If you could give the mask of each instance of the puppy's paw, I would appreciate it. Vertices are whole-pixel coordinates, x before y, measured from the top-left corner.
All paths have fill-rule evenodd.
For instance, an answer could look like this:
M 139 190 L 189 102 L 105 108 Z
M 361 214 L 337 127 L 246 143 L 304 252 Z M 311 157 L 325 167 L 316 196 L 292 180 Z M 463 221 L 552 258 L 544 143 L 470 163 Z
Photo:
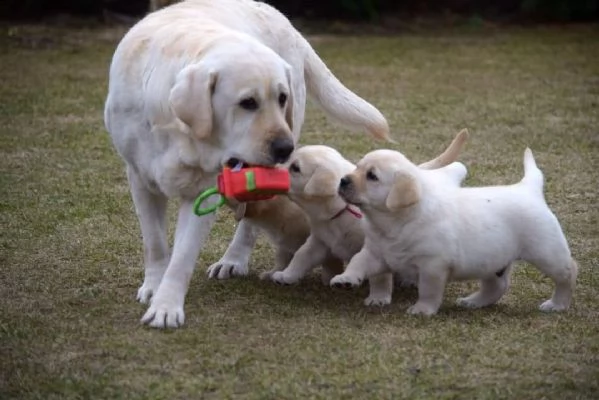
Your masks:
M 184 324 L 185 316 L 183 308 L 183 301 L 179 301 L 178 296 L 169 297 L 156 295 L 153 300 L 150 306 L 144 315 L 141 320 L 142 323 L 154 328 L 178 328 Z
M 289 274 L 285 273 L 285 271 L 277 271 L 272 274 L 271 279 L 274 282 L 280 285 L 290 285 L 298 283 L 300 279 L 299 277 L 293 276 Z
M 346 274 L 341 274 L 334 277 L 330 280 L 330 286 L 335 288 L 344 289 L 350 289 L 355 287 L 359 287 L 362 283 L 362 279 L 358 277 Z
M 218 279 L 228 279 L 236 276 L 240 277 L 248 275 L 248 267 L 246 262 L 242 262 L 237 260 L 233 260 L 221 259 L 216 263 L 212 264 L 207 270 L 208 276 L 211 279 L 215 278 Z
M 473 309 L 485 307 L 487 304 L 483 302 L 481 302 L 480 298 L 471 296 L 467 296 L 467 297 L 458 298 L 456 301 L 456 305 L 461 307 Z
M 277 269 L 274 269 L 270 270 L 263 272 L 259 275 L 259 279 L 262 280 L 271 280 L 274 273 L 278 271 Z
M 374 307 L 376 306 L 380 307 L 385 306 L 391 304 L 391 296 L 387 295 L 369 295 L 364 301 L 365 306 L 370 306 Z
M 544 312 L 555 312 L 564 311 L 569 307 L 566 305 L 562 305 L 554 303 L 551 299 L 544 302 L 540 305 L 539 309 Z
M 431 316 L 435 314 L 436 314 L 437 310 L 433 307 L 424 303 L 417 302 L 417 303 L 412 306 L 408 308 L 407 313 L 412 315 L 416 315 Z

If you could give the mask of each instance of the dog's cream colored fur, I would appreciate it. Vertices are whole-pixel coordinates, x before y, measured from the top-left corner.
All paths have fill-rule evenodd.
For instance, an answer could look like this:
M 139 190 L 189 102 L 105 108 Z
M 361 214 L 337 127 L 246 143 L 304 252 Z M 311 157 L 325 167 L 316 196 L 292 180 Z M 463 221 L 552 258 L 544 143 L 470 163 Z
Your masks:
M 384 117 L 371 105 L 344 87 L 325 66 L 308 43 L 292 26 L 284 16 L 266 4 L 247 0 L 188 0 L 150 14 L 130 29 L 116 49 L 110 69 L 109 91 L 105 107 L 105 124 L 119 153 L 127 165 L 127 175 L 141 227 L 144 247 L 145 279 L 137 294 L 140 302 L 151 303 L 142 321 L 154 327 L 176 327 L 184 323 L 184 300 L 197 257 L 215 219 L 214 214 L 197 219 L 192 212 L 193 199 L 205 188 L 215 183 L 215 178 L 224 163 L 234 158 L 250 164 L 269 165 L 285 161 L 299 137 L 304 118 L 306 94 L 310 94 L 327 113 L 344 124 L 364 129 L 380 139 L 388 136 L 388 127 Z M 167 242 L 165 213 L 167 198 L 181 198 L 172 256 Z
M 491 305 L 498 301 L 509 287 L 511 264 L 517 260 L 525 260 L 535 265 L 555 282 L 556 287 L 552 298 L 540 305 L 542 311 L 558 311 L 567 309 L 570 305 L 577 273 L 577 265 L 572 257 L 559 223 L 546 204 L 543 193 L 543 175 L 536 165 L 531 151 L 527 149 L 524 155 L 524 178 L 515 185 L 474 188 L 463 188 L 441 183 L 438 174 L 418 168 L 400 153 L 388 150 L 380 150 L 369 153 L 359 162 L 356 170 L 347 177 L 349 183 L 340 193 L 350 203 L 359 205 L 364 212 L 366 238 L 363 248 L 352 259 L 344 273 L 331 279 L 331 286 L 358 286 L 364 279 L 393 270 L 407 269 L 418 275 L 418 301 L 408 309 L 408 313 L 430 315 L 437 313 L 442 301 L 446 281 L 479 279 L 482 285 L 477 292 L 457 301 L 459 305 L 475 308 Z
M 362 248 L 364 237 L 361 221 L 356 215 L 357 209 L 351 210 L 346 202 L 338 193 L 341 178 L 355 170 L 355 165 L 348 161 L 335 149 L 321 145 L 303 146 L 294 152 L 288 163 L 291 181 L 289 197 L 303 209 L 308 217 L 310 228 L 310 235 L 306 242 L 295 254 L 288 267 L 282 271 L 274 272 L 271 277 L 274 282 L 281 284 L 294 284 L 326 259 L 338 259 L 340 263 L 346 263 Z M 459 186 L 466 174 L 465 168 L 461 163 L 449 164 L 455 161 L 467 137 L 467 131 L 463 130 L 455 138 L 445 152 L 436 158 L 420 165 L 426 169 L 440 169 L 448 181 Z M 388 305 L 391 300 L 390 292 L 393 286 L 392 274 L 388 273 L 370 279 L 370 295 L 364 302 L 368 305 Z M 328 283 L 331 276 L 325 275 L 322 280 Z

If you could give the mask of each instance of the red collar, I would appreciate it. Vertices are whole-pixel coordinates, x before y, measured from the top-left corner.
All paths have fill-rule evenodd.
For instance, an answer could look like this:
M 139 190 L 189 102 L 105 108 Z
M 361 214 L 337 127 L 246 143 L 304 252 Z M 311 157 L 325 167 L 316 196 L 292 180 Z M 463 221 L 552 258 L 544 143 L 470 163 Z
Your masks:
M 333 220 L 339 217 L 346 211 L 353 215 L 356 218 L 361 219 L 362 215 L 359 210 L 352 207 L 352 206 L 348 204 L 343 208 L 330 219 Z

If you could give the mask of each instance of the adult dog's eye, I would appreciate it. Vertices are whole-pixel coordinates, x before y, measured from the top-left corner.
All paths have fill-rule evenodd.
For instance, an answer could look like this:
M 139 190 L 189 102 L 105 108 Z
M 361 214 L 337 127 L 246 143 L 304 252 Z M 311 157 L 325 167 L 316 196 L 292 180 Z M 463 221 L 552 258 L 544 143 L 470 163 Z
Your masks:
M 285 93 L 281 93 L 279 96 L 279 99 L 278 99 L 280 107 L 284 107 L 287 100 L 287 95 Z
M 254 111 L 258 109 L 258 104 L 254 97 L 250 97 L 245 99 L 244 99 L 239 102 L 239 106 L 244 109 L 250 111 Z
M 299 173 L 300 171 L 300 169 L 297 163 L 292 163 L 289 167 L 289 171 L 293 173 Z
M 370 170 L 371 171 L 368 171 L 366 175 L 366 179 L 372 181 L 378 181 L 378 177 Z

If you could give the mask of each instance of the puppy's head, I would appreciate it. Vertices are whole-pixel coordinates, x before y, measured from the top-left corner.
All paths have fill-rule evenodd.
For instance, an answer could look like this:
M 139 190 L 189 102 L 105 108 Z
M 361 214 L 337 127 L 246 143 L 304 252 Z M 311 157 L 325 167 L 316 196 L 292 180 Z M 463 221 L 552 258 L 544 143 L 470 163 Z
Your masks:
M 256 43 L 240 40 L 239 43 L 228 41 L 207 51 L 206 55 L 199 62 L 189 65 L 181 70 L 170 93 L 169 101 L 174 114 L 188 128 L 190 134 L 196 138 L 213 144 L 213 149 L 222 149 L 221 162 L 230 164 L 272 165 L 285 162 L 293 151 L 296 139 L 293 134 L 293 100 L 291 67 L 273 51 Z
M 319 145 L 303 146 L 294 152 L 286 164 L 290 174 L 290 188 L 289 195 L 294 201 L 310 200 L 336 197 L 340 179 L 346 174 L 354 169 L 354 165 L 348 161 L 336 150 L 330 147 Z
M 342 178 L 339 185 L 339 193 L 348 203 L 356 205 L 365 210 L 371 209 L 386 212 L 397 212 L 415 205 L 420 201 L 421 191 L 418 173 L 418 168 L 399 152 L 388 150 L 375 150 L 362 158 L 353 172 Z

